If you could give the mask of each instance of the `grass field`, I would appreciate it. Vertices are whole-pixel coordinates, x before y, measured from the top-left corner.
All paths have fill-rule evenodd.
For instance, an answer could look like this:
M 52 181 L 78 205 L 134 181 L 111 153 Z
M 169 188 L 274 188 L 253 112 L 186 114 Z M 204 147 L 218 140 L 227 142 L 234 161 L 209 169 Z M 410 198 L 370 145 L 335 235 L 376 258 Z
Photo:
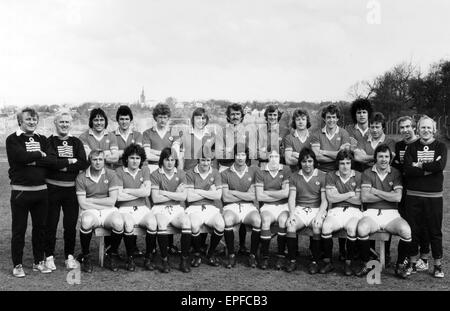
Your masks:
M 11 223 L 9 179 L 7 173 L 8 164 L 3 162 L 0 165 L 0 212 L 2 216 L 0 220 L 0 291 L 17 290 L 25 291 L 42 290 L 67 290 L 71 291 L 84 290 L 116 290 L 131 291 L 154 290 L 164 291 L 189 290 L 235 291 L 250 290 L 260 291 L 269 290 L 283 291 L 302 290 L 346 290 L 350 291 L 363 290 L 450 290 L 450 271 L 444 260 L 444 271 L 447 277 L 443 279 L 436 279 L 427 273 L 420 273 L 412 276 L 406 280 L 400 280 L 394 276 L 392 267 L 388 267 L 381 275 L 381 285 L 369 285 L 365 278 L 347 277 L 342 276 L 343 264 L 335 260 L 335 271 L 327 275 L 309 275 L 306 270 L 308 262 L 307 238 L 300 239 L 300 248 L 299 269 L 293 273 L 289 274 L 283 271 L 251 269 L 245 266 L 245 257 L 238 257 L 238 264 L 236 268 L 229 270 L 222 267 L 214 268 L 204 264 L 187 275 L 178 270 L 179 257 L 171 257 L 172 272 L 168 274 L 163 274 L 157 271 L 146 271 L 139 266 L 135 272 L 128 272 L 122 269 L 115 273 L 97 266 L 97 239 L 93 239 L 91 245 L 92 255 L 95 260 L 94 273 L 81 275 L 81 284 L 69 285 L 66 280 L 67 272 L 64 268 L 62 230 L 60 225 L 57 236 L 56 257 L 57 270 L 47 275 L 42 275 L 31 270 L 32 261 L 31 238 L 31 220 L 29 222 L 24 253 L 24 267 L 28 277 L 19 280 L 11 275 L 12 265 L 10 254 Z M 450 174 L 446 172 L 443 231 L 444 235 L 444 259 L 449 258 L 450 248 L 449 234 L 450 222 L 447 205 L 450 200 Z M 392 257 L 396 257 L 396 247 L 398 238 L 393 238 Z M 271 252 L 275 253 L 275 238 L 271 245 Z M 141 238 L 138 243 L 140 249 L 145 247 Z M 79 253 L 79 241 L 77 237 L 76 255 Z M 335 241 L 335 256 L 337 251 L 337 241 Z M 122 254 L 125 252 L 122 244 L 120 249 Z M 138 261 L 138 266 L 143 261 Z

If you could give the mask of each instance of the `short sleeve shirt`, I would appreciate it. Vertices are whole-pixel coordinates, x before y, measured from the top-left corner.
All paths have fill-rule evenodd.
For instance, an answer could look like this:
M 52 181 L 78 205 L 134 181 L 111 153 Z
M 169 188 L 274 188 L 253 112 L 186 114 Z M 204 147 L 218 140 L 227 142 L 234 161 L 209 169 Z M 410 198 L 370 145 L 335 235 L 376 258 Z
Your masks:
M 326 129 L 325 127 L 317 132 L 313 133 L 311 140 L 311 147 L 318 147 L 322 150 L 333 151 L 339 151 L 341 147 L 346 144 L 350 145 L 350 138 L 348 133 L 345 129 L 338 127 L 332 137 L 328 137 L 326 133 Z M 319 169 L 323 171 L 327 172 L 335 170 L 335 162 L 319 162 Z
M 152 184 L 151 189 L 154 190 L 162 190 L 172 192 L 176 192 L 178 187 L 183 184 L 186 185 L 186 175 L 184 171 L 180 170 L 176 170 L 172 177 L 169 179 L 165 172 L 161 168 L 154 171 L 150 176 L 151 184 Z M 171 200 L 163 203 L 163 204 L 168 205 L 178 205 L 181 203 L 178 201 Z
M 222 189 L 222 182 L 221 177 L 219 173 L 216 169 L 211 168 L 210 170 L 204 178 L 201 176 L 198 170 L 198 167 L 193 168 L 195 169 L 189 170 L 186 174 L 186 181 L 187 183 L 186 188 L 206 190 L 210 190 L 211 186 L 215 185 L 216 189 Z M 204 199 L 194 202 L 190 202 L 190 205 L 214 205 L 214 201 L 206 198 L 202 198 Z
M 252 166 L 245 168 L 244 173 L 241 177 L 238 175 L 233 165 L 221 173 L 222 183 L 223 187 L 230 190 L 234 190 L 242 192 L 247 192 L 251 189 L 249 188 L 254 185 L 256 180 L 256 172 L 259 168 Z M 241 201 L 236 203 L 253 203 L 251 202 Z
M 108 150 L 112 151 L 114 150 L 118 150 L 118 145 L 116 135 L 110 132 L 104 131 L 100 139 L 96 137 L 91 129 L 90 129 L 80 135 L 79 139 L 82 141 L 83 145 L 88 147 L 92 150 L 102 150 L 106 151 Z
M 285 136 L 283 146 L 284 144 L 285 152 L 288 151 L 300 153 L 301 150 L 306 147 L 311 149 L 311 140 L 312 136 L 309 132 L 304 141 L 301 140 L 296 131 Z M 298 170 L 298 166 L 297 165 L 293 165 L 292 164 L 291 169 L 293 172 Z
M 385 192 L 390 192 L 397 189 L 403 189 L 402 183 L 401 176 L 400 172 L 396 169 L 392 167 L 388 171 L 387 175 L 382 178 L 378 173 L 375 166 L 372 167 L 365 170 L 362 175 L 362 183 L 361 188 L 372 188 L 372 187 Z M 363 203 L 367 208 L 380 209 L 397 209 L 397 203 L 384 200 L 379 202 L 371 203 Z
M 126 168 L 122 167 L 116 168 L 116 173 L 119 182 L 119 186 L 125 189 L 127 188 L 136 189 L 140 188 L 144 183 L 146 181 L 150 181 L 150 172 L 148 166 L 144 165 L 141 170 L 140 168 L 133 177 L 132 173 Z M 146 205 L 146 198 L 141 197 L 137 199 L 129 201 L 118 201 L 117 204 L 119 207 L 126 206 L 142 206 Z
M 162 138 L 160 135 L 159 135 L 155 127 L 153 127 L 143 132 L 142 136 L 143 146 L 144 148 L 148 147 L 154 150 L 158 150 L 160 151 L 165 148 L 172 147 L 173 142 L 178 138 L 172 134 L 172 130 L 173 129 L 169 128 Z M 157 161 L 150 161 L 149 159 L 148 163 L 153 164 L 157 164 Z
M 289 183 L 290 190 L 296 190 L 296 206 L 316 208 L 320 207 L 321 201 L 321 196 L 322 192 L 325 192 L 325 179 L 326 173 L 323 172 L 317 169 L 315 169 L 311 177 L 307 180 L 300 169 L 298 173 L 293 173 L 290 178 Z
M 283 186 L 289 183 L 289 178 L 291 174 L 291 170 L 288 166 L 280 165 L 279 170 L 273 176 L 268 169 L 264 168 L 262 169 L 258 169 L 256 173 L 256 180 L 255 187 L 262 187 L 266 191 L 277 191 L 282 190 Z M 287 198 L 268 203 L 269 204 L 283 204 L 287 203 Z
M 340 175 L 338 171 L 331 171 L 326 176 L 326 189 L 335 189 L 341 194 L 351 192 L 360 192 L 361 188 L 361 173 L 356 171 L 352 171 L 349 178 L 347 180 L 343 180 Z M 348 207 L 350 206 L 358 208 L 362 207 L 345 201 L 343 202 L 332 203 L 332 207 Z
M 119 181 L 115 171 L 111 170 L 107 168 L 104 168 L 99 178 L 97 179 L 90 175 L 90 167 L 85 170 L 77 175 L 76 182 L 76 195 L 84 195 L 88 198 L 104 198 L 109 196 L 109 191 L 115 190 L 119 189 Z

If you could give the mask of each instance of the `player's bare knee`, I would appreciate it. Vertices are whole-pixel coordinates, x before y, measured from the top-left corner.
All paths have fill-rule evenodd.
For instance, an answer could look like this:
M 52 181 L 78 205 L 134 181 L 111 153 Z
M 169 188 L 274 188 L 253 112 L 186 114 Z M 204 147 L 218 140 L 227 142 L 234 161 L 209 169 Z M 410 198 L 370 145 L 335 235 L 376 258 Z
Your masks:
M 360 222 L 357 227 L 357 232 L 358 236 L 362 237 L 367 236 L 370 232 L 370 225 L 368 223 L 364 222 Z
M 278 218 L 277 223 L 278 221 L 278 225 L 280 228 L 284 228 L 286 227 L 286 223 L 288 216 L 289 215 L 282 213 L 284 214 L 281 214 Z
M 80 221 L 81 227 L 82 229 L 86 231 L 91 230 L 93 227 L 95 220 L 93 216 L 89 214 L 84 214 L 81 218 L 81 223 Z
M 112 218 L 110 222 L 111 223 L 111 227 L 114 231 L 121 232 L 123 230 L 124 226 L 124 222 L 122 218 L 116 216 Z

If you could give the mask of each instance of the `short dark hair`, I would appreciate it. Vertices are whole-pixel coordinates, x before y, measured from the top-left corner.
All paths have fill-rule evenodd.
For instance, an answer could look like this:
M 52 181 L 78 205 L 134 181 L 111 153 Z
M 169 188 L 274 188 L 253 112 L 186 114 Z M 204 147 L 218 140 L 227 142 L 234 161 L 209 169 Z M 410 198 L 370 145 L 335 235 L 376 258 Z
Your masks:
M 191 124 L 193 128 L 194 126 L 194 117 L 197 116 L 202 116 L 204 115 L 206 119 L 206 124 L 210 123 L 209 122 L 209 118 L 208 114 L 207 114 L 205 109 L 201 107 L 197 108 L 193 111 L 191 119 Z
M 168 147 L 165 147 L 167 148 L 162 149 L 159 160 L 158 165 L 161 169 L 163 166 L 163 162 L 164 160 L 169 158 L 170 156 L 174 156 L 175 154 L 174 150 L 172 148 Z M 175 166 L 177 166 L 178 160 L 179 159 L 175 159 Z
M 303 147 L 305 148 L 302 148 L 299 154 L 298 163 L 298 167 L 300 171 L 301 167 L 301 162 L 305 159 L 309 157 L 310 157 L 313 159 L 314 163 L 314 168 L 317 168 L 318 166 L 318 162 L 315 154 L 313 150 L 307 147 Z
M 92 130 L 93 124 L 93 119 L 94 119 L 98 116 L 99 116 L 105 119 L 105 130 L 108 126 L 108 119 L 105 112 L 100 108 L 95 108 L 91 110 L 91 111 L 89 119 L 89 124 L 88 122 L 89 128 L 91 128 Z
M 351 150 L 347 149 L 343 149 L 338 152 L 336 158 L 336 167 L 339 167 L 339 161 L 346 159 L 349 159 L 353 164 L 354 158 L 354 152 Z
M 359 99 L 354 100 L 350 108 L 352 120 L 355 125 L 357 123 L 356 114 L 358 110 L 366 110 L 368 113 L 368 119 L 370 119 L 372 115 L 373 111 L 372 105 L 370 101 L 368 99 L 362 98 L 357 98 Z
M 375 112 L 371 117 L 369 120 L 369 126 L 373 123 L 380 123 L 382 124 L 382 128 L 385 129 L 386 124 L 386 120 L 384 116 L 381 112 Z
M 307 129 L 311 127 L 310 117 L 309 114 L 306 110 L 300 109 L 296 109 L 293 114 L 292 116 L 292 120 L 291 127 L 294 129 L 296 129 L 296 122 L 295 122 L 298 117 L 302 116 L 306 116 L 307 120 L 307 126 L 306 124 Z
M 325 119 L 327 113 L 332 114 L 330 115 L 336 114 L 337 118 L 340 119 L 340 111 L 338 107 L 335 104 L 331 104 L 327 106 L 322 110 L 322 115 L 321 113 L 322 119 Z
M 122 157 L 122 162 L 125 167 L 128 167 L 128 157 L 135 154 L 139 156 L 141 158 L 141 162 L 140 163 L 139 168 L 142 168 L 143 163 L 145 163 L 146 159 L 146 154 L 144 148 L 137 144 L 132 143 L 134 144 L 131 144 L 125 148 Z
M 376 164 L 377 158 L 377 154 L 381 152 L 389 152 L 390 157 L 390 161 L 391 163 L 393 159 L 392 154 L 392 152 L 389 146 L 388 145 L 383 143 L 377 146 L 374 151 L 374 161 Z
M 244 111 L 242 105 L 235 103 L 234 103 L 227 106 L 226 113 L 226 118 L 228 123 L 232 122 L 231 121 L 230 117 L 231 111 L 232 110 L 236 111 L 240 111 L 241 113 L 241 122 L 243 121 L 244 117 Z
M 130 116 L 130 119 L 132 122 L 133 118 L 133 114 L 131 110 L 128 106 L 124 105 L 121 105 L 118 109 L 116 113 L 116 120 L 118 123 L 120 115 L 121 116 Z
M 276 105 L 268 105 L 266 109 L 265 108 L 264 116 L 267 123 L 268 119 L 268 114 L 270 113 L 277 112 L 278 116 L 278 121 L 277 119 L 278 123 L 281 118 L 282 114 Z
M 170 119 L 171 114 L 170 107 L 166 104 L 160 103 L 155 106 L 152 113 L 154 120 L 156 120 L 156 117 L 160 115 L 167 115 Z
M 37 112 L 34 108 L 28 107 L 26 107 L 17 113 L 17 117 L 18 125 L 21 126 L 21 123 L 23 118 L 23 114 L 25 113 L 29 113 L 31 117 L 36 117 L 39 121 L 39 116 Z

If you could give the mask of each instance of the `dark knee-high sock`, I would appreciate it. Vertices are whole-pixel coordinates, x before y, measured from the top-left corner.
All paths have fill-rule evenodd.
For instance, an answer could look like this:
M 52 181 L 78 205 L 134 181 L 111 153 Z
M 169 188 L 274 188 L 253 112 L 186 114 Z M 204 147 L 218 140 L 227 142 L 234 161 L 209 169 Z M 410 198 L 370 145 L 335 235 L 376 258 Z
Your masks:
M 211 236 L 210 241 L 210 245 L 207 254 L 208 257 L 211 257 L 214 253 L 215 250 L 221 239 L 224 234 L 223 232 L 219 232 L 215 230 Z
M 251 237 L 250 254 L 256 255 L 258 248 L 260 240 L 260 236 L 261 230 L 256 228 L 253 228 L 252 230 Z
M 283 228 L 285 230 L 280 229 L 280 230 L 278 233 L 277 237 L 278 255 L 283 256 L 284 256 L 284 252 L 286 248 L 286 230 L 287 229 Z
M 288 252 L 288 259 L 291 260 L 295 260 L 296 258 L 296 251 L 297 243 L 296 234 L 294 233 L 290 234 L 289 231 L 286 236 L 286 241 Z
M 347 244 L 347 249 L 346 260 L 353 260 L 355 256 L 356 246 L 356 239 L 350 239 L 348 237 L 346 242 Z
M 324 258 L 330 260 L 331 262 L 332 256 L 332 252 L 333 244 L 332 235 L 330 235 L 325 238 L 322 235 L 322 241 L 324 249 Z M 314 254 L 313 257 L 314 259 Z M 319 257 L 320 259 L 320 254 Z
M 321 241 L 320 239 L 314 239 L 313 237 L 311 244 L 311 249 L 312 257 L 313 261 L 319 262 L 321 253 L 320 247 Z M 332 240 L 331 238 L 330 240 Z
M 168 245 L 170 246 L 174 245 L 174 236 L 175 235 L 171 234 L 166 235 L 168 236 Z
M 271 233 L 270 229 L 268 230 L 261 230 L 260 234 L 261 242 L 260 240 L 261 246 L 261 255 L 264 257 L 268 257 L 269 255 L 269 249 L 271 238 Z
M 227 248 L 228 252 L 229 255 L 235 253 L 234 246 L 234 233 L 233 228 L 225 228 L 224 235 Z
M 200 233 L 201 241 L 200 239 L 201 243 L 201 246 L 205 246 L 206 245 L 206 241 L 208 233 Z
M 402 264 L 405 260 L 410 254 L 410 249 L 411 241 L 406 241 L 402 239 L 399 240 L 398 249 L 398 254 L 397 263 Z
M 370 258 L 370 240 L 366 239 L 360 240 L 362 239 L 359 239 L 360 249 L 360 256 L 362 261 L 364 262 L 368 262 Z
M 89 252 L 91 237 L 92 239 L 92 229 L 90 232 L 86 233 L 81 230 L 80 231 L 80 242 L 83 256 L 84 255 L 88 255 L 90 251 Z
M 192 236 L 191 231 L 189 230 L 184 230 L 183 228 L 182 232 L 181 239 L 180 245 L 181 243 L 181 255 L 184 257 L 188 257 L 189 255 L 189 250 L 191 246 Z
M 161 255 L 162 258 L 167 258 L 168 254 L 168 247 L 169 239 L 167 234 L 162 233 L 158 233 L 157 236 L 157 238 Z
M 133 247 L 134 250 L 137 250 L 137 235 L 132 235 L 132 239 Z
M 339 253 L 341 254 L 345 254 L 346 250 L 346 239 L 344 238 L 340 238 L 338 239 L 339 247 Z
M 151 231 L 147 230 L 146 236 L 145 241 L 146 239 L 146 254 L 145 254 L 147 257 L 153 254 L 153 252 L 156 247 L 156 231 Z
M 192 242 L 193 248 L 195 253 L 200 253 L 201 243 L 201 237 L 200 233 L 195 233 L 197 234 L 192 234 Z
M 134 237 L 136 236 L 132 235 L 124 234 L 124 236 L 123 237 L 126 250 L 127 256 L 132 256 L 134 251 L 135 245 L 135 241 Z
M 239 246 L 241 247 L 245 247 L 246 237 L 246 233 L 247 233 L 246 229 L 246 225 L 245 224 L 241 224 L 239 230 Z
M 118 252 L 118 248 L 120 244 L 122 239 L 123 231 L 121 232 L 120 233 L 114 230 L 112 230 L 111 233 L 111 246 L 108 252 L 110 254 L 117 254 Z

